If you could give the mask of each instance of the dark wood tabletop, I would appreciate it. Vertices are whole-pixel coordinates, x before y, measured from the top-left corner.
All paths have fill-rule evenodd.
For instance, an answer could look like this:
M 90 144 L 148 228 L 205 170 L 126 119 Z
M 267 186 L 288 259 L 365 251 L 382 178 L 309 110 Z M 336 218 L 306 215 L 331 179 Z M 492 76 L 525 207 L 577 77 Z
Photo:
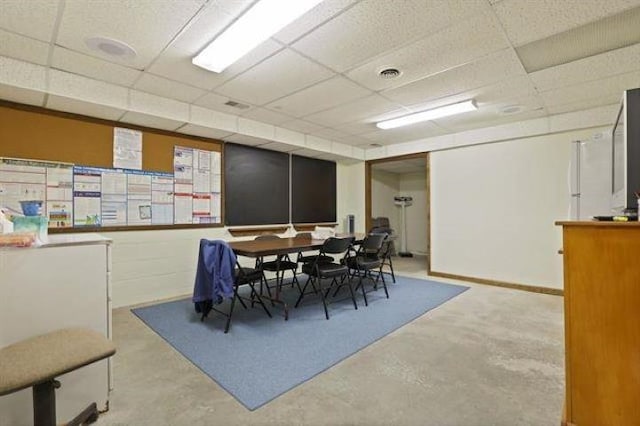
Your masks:
M 314 240 L 307 236 L 295 237 L 263 240 L 236 241 L 228 243 L 236 255 L 251 257 L 257 257 L 284 254 L 295 253 L 303 251 L 318 249 L 322 247 L 324 240 Z M 364 239 L 365 234 L 339 234 L 335 237 L 355 237 L 357 243 Z

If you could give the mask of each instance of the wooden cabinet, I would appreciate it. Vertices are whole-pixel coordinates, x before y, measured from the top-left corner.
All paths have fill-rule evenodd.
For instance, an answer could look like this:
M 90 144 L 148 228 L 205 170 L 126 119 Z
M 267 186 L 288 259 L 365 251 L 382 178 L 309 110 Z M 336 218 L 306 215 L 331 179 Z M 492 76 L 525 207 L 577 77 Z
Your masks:
M 640 223 L 590 222 L 560 222 L 563 227 L 566 377 L 565 421 L 567 425 L 584 426 L 627 426 L 640 425 L 640 315 Z

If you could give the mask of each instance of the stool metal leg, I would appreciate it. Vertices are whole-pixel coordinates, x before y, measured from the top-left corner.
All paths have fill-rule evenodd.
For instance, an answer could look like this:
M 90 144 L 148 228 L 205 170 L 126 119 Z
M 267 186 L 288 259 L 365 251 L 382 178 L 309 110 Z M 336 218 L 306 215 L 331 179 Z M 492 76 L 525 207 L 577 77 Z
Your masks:
M 34 385 L 32 389 L 33 397 L 34 426 L 56 426 L 55 389 L 60 387 L 60 383 L 54 379 L 40 384 Z

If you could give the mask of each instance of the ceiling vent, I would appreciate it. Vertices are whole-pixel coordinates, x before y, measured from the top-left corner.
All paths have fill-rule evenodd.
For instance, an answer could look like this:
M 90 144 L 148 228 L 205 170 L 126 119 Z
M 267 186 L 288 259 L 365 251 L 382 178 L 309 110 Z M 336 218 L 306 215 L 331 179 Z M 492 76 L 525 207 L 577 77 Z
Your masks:
M 225 102 L 224 106 L 225 105 L 235 108 L 240 109 L 247 109 L 251 106 L 244 104 L 234 101 L 228 100 L 230 101 Z
M 394 68 L 388 68 L 384 69 L 379 72 L 379 76 L 384 79 L 393 79 L 398 77 L 402 74 L 401 73 L 398 69 Z

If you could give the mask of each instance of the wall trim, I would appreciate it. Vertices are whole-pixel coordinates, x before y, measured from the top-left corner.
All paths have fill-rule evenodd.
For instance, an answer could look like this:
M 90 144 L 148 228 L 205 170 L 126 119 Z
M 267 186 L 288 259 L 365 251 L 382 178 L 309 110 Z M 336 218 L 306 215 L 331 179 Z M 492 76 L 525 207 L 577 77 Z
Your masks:
M 541 286 L 529 285 L 508 282 L 461 275 L 447 273 L 443 272 L 433 271 L 432 272 L 429 267 L 428 274 L 431 277 L 437 277 L 467 281 L 480 284 L 505 288 L 530 292 L 559 296 L 563 296 L 565 290 Z

